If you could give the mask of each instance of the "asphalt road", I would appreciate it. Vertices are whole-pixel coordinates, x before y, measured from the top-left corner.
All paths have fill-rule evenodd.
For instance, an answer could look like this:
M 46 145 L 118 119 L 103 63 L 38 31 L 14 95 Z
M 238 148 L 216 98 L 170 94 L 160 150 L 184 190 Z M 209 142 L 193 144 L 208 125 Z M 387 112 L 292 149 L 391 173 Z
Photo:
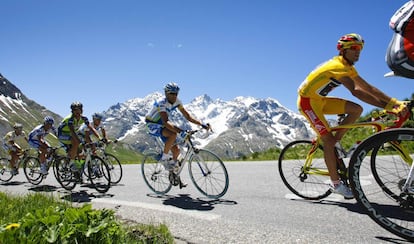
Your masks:
M 283 184 L 278 174 L 276 162 L 225 162 L 229 173 L 230 185 L 227 194 L 219 200 L 213 200 L 205 198 L 195 188 L 188 177 L 188 172 L 184 170 L 182 178 L 189 184 L 183 189 L 174 188 L 165 196 L 157 196 L 151 193 L 143 181 L 140 170 L 140 165 L 124 165 L 124 176 L 120 183 L 114 186 L 105 194 L 98 193 L 87 185 L 77 187 L 71 192 L 62 189 L 54 178 L 51 170 L 47 179 L 40 186 L 34 186 L 27 182 L 24 176 L 23 171 L 9 182 L 0 184 L 0 190 L 18 194 L 24 194 L 32 192 L 44 192 L 69 201 L 80 203 L 92 203 L 95 208 L 109 208 L 114 209 L 117 215 L 126 220 L 135 222 L 152 224 L 165 223 L 179 242 L 186 243 L 409 243 L 390 233 L 379 226 L 367 216 L 354 200 L 344 200 L 340 195 L 333 195 L 322 201 L 309 201 L 300 199 L 291 194 Z

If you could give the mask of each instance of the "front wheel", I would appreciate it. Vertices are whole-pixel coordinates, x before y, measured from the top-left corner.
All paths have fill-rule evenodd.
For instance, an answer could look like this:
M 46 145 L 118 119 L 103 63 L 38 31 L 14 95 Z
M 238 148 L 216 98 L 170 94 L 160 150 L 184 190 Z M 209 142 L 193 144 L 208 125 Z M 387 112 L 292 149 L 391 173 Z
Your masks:
M 4 182 L 6 182 L 10 181 L 13 177 L 12 170 L 10 166 L 10 163 L 8 158 L 0 158 L 0 180 Z
M 323 147 L 319 146 L 312 155 L 311 162 L 309 165 L 305 166 L 308 154 L 314 146 L 313 142 L 308 140 L 298 140 L 290 143 L 284 147 L 280 154 L 278 163 L 279 173 L 283 182 L 292 193 L 302 198 L 310 200 L 319 200 L 325 198 L 331 194 L 330 187 L 330 181 L 327 175 L 328 171 L 324 159 Z
M 112 184 L 116 184 L 120 182 L 122 178 L 123 173 L 121 164 L 117 157 L 111 154 L 107 153 L 105 153 L 105 160 L 109 167 L 111 175 L 111 180 Z
M 40 172 L 40 162 L 38 158 L 36 157 L 28 157 L 24 162 L 23 167 L 24 173 L 27 179 L 31 184 L 36 185 L 40 184 L 41 183 L 43 179 L 43 175 Z
M 414 241 L 414 195 L 412 192 L 414 185 L 409 186 L 410 191 L 403 191 L 403 186 L 408 178 L 414 177 L 414 175 L 410 175 L 410 169 L 413 163 L 414 141 L 414 129 L 391 129 L 377 133 L 363 141 L 355 151 L 350 160 L 349 172 L 350 174 L 349 180 L 356 199 L 374 221 L 387 230 L 394 234 L 410 241 Z M 403 155 L 408 156 L 408 162 L 403 159 Z
M 199 191 L 206 196 L 210 198 L 220 198 L 227 192 L 229 184 L 229 179 L 227 171 L 225 166 L 221 159 L 217 155 L 210 151 L 203 149 L 199 149 L 191 156 L 188 167 L 191 180 Z
M 146 184 L 154 193 L 162 195 L 170 191 L 172 186 L 169 179 L 169 171 L 165 170 L 164 166 L 159 163 L 160 154 L 155 152 L 145 153 L 143 160 L 141 164 L 141 172 L 144 180 Z
M 87 162 L 87 166 L 89 179 L 96 190 L 100 193 L 104 193 L 108 191 L 111 185 L 111 179 L 110 170 L 108 166 L 105 161 L 101 158 L 97 156 L 93 156 L 89 162 Z

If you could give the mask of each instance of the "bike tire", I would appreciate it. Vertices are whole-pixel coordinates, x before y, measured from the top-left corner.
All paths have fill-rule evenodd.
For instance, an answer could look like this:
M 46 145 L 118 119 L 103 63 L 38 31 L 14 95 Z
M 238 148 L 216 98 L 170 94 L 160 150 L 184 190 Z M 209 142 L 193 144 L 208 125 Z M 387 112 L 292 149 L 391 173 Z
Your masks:
M 9 159 L 7 158 L 0 158 L 0 180 L 4 182 L 8 182 L 9 181 L 13 178 L 13 176 L 11 172 L 12 168 L 11 170 Z
M 205 149 L 200 149 L 195 151 L 189 160 L 188 168 L 190 177 L 193 183 L 198 190 L 204 195 L 209 198 L 217 199 L 225 195 L 228 189 L 229 185 L 229 179 L 227 170 L 223 162 L 217 155 L 210 151 Z
M 97 156 L 92 156 L 91 160 L 87 163 L 87 166 L 89 179 L 94 188 L 100 193 L 106 193 L 109 189 L 111 185 L 111 179 L 110 170 L 106 162 L 101 158 Z
M 41 183 L 43 179 L 43 175 L 40 172 L 40 162 L 38 158 L 36 157 L 27 157 L 23 163 L 23 170 L 26 177 L 30 184 L 37 185 Z
M 121 181 L 123 174 L 121 163 L 117 157 L 109 153 L 105 153 L 105 160 L 109 167 L 111 175 L 111 180 L 112 184 L 117 184 Z
M 165 170 L 164 166 L 159 163 L 160 154 L 155 152 L 150 152 L 145 154 L 141 164 L 141 171 L 144 181 L 149 188 L 156 194 L 163 195 L 167 193 L 171 190 L 172 186 L 169 179 L 169 171 Z
M 69 162 L 69 158 L 63 157 L 59 161 L 55 161 L 56 171 L 56 178 L 58 182 L 64 189 L 68 190 L 72 190 L 76 187 L 77 183 L 79 180 L 76 174 L 80 174 L 79 172 L 75 172 L 70 169 Z
M 349 170 L 350 176 L 350 184 L 355 197 L 358 202 L 366 211 L 369 216 L 378 224 L 385 229 L 394 234 L 410 241 L 414 241 L 414 195 L 408 194 L 401 191 L 402 182 L 405 182 L 410 169 L 408 165 L 394 149 L 378 153 L 381 147 L 392 141 L 399 141 L 402 146 L 412 152 L 414 149 L 414 129 L 389 129 L 375 134 L 363 141 L 358 147 L 351 158 Z M 378 184 L 372 184 L 371 181 L 375 181 Z
M 297 140 L 286 145 L 281 151 L 278 162 L 278 166 L 279 174 L 283 182 L 290 191 L 301 198 L 309 200 L 319 200 L 325 198 L 331 194 L 330 187 L 330 179 L 326 175 L 316 174 L 309 174 L 304 171 L 304 167 L 307 155 L 313 146 L 312 140 Z M 327 172 L 327 167 L 324 160 L 323 148 L 320 146 L 313 155 L 312 164 L 311 163 L 312 168 L 319 169 Z

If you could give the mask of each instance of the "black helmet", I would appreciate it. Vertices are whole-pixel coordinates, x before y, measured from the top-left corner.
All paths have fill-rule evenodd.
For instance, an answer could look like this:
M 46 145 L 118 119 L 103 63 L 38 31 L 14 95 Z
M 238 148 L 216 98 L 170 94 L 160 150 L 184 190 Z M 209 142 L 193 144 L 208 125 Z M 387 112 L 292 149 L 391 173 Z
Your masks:
M 72 103 L 70 107 L 72 109 L 70 110 L 79 109 L 83 109 L 83 106 L 81 102 L 76 101 Z
M 92 116 L 93 120 L 94 119 L 102 120 L 103 119 L 103 115 L 100 113 L 94 113 Z

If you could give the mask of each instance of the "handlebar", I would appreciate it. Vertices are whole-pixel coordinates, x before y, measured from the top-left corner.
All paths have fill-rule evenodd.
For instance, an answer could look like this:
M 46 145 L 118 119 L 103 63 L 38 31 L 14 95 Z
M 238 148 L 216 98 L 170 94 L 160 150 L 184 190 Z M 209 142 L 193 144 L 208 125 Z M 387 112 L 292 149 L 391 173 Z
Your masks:
M 412 118 L 413 112 L 412 114 L 412 110 L 414 107 L 414 100 L 411 100 L 407 102 L 406 106 L 407 112 L 398 114 L 395 113 L 390 111 L 382 110 L 378 112 L 378 116 L 374 117 L 373 115 L 371 118 L 376 119 L 380 119 L 386 116 L 387 115 L 392 115 L 398 117 L 394 120 L 390 120 L 392 123 L 392 125 L 387 127 L 387 129 L 394 128 L 401 128 L 404 123 L 405 122 L 411 118 Z

